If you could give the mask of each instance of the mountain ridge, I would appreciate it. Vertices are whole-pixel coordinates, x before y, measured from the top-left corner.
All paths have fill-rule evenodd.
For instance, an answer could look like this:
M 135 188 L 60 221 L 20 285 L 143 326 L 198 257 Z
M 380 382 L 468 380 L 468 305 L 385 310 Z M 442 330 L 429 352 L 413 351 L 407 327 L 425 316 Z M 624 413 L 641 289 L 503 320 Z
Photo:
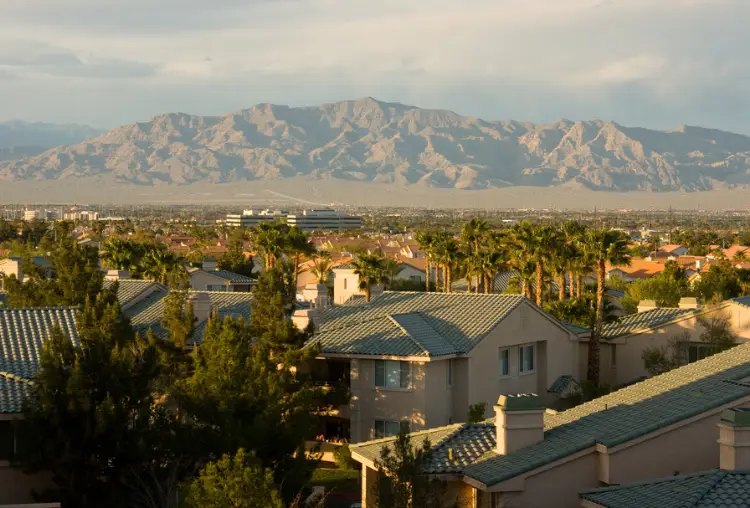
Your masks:
M 441 109 L 423 109 L 398 103 L 383 102 L 369 97 L 305 107 L 280 106 L 265 103 L 220 116 L 201 116 L 184 113 L 167 113 L 89 137 L 82 141 L 14 159 L 10 154 L 0 154 L 0 181 L 40 181 L 108 175 L 119 182 L 151 186 L 159 184 L 180 185 L 198 182 L 225 183 L 305 177 L 455 189 L 487 189 L 520 186 L 580 186 L 595 190 L 626 191 L 700 191 L 750 186 L 750 136 L 686 125 L 667 131 L 625 126 L 605 120 L 578 121 L 563 119 L 546 124 L 510 120 L 490 121 Z

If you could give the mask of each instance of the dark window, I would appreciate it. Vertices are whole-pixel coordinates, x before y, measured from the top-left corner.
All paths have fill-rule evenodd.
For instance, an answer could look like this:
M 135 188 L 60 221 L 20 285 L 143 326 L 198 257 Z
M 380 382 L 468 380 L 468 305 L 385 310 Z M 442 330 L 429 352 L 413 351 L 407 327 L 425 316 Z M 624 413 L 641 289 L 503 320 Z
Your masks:
M 15 450 L 15 438 L 13 425 L 11 421 L 0 421 L 0 460 L 9 460 L 13 458 Z

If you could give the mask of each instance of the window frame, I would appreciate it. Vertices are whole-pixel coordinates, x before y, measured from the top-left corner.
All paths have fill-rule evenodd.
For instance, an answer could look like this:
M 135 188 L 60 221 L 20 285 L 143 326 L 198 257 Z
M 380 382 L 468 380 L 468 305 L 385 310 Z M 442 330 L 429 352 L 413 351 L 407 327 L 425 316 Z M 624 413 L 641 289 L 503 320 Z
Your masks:
M 500 347 L 499 350 L 499 364 L 498 373 L 500 379 L 504 379 L 510 377 L 511 373 L 511 348 L 504 348 Z M 503 353 L 507 354 L 507 358 L 505 363 L 506 369 L 506 373 L 503 373 L 502 369 L 503 365 Z
M 519 346 L 518 349 L 519 353 L 518 358 L 519 375 L 528 375 L 536 373 L 536 344 L 525 344 Z M 531 350 L 531 368 L 527 370 L 524 369 L 524 350 Z
M 617 345 L 615 344 L 610 344 L 610 365 L 613 369 L 617 367 Z
M 407 391 L 412 389 L 412 377 L 411 362 L 402 360 L 374 360 L 374 368 L 373 383 L 375 388 L 383 390 L 388 390 Z M 398 363 L 398 377 L 399 381 L 398 385 L 388 385 L 389 374 L 395 374 L 396 370 L 392 363 Z M 379 384 L 379 377 L 381 377 L 383 384 Z M 379 371 L 382 372 L 381 376 L 377 375 Z M 390 363 L 391 370 L 388 369 Z
M 454 364 L 453 365 L 454 359 L 449 359 L 447 362 L 447 384 L 448 388 L 453 386 Z
M 400 421 L 386 420 L 382 420 L 374 419 L 373 422 L 373 435 L 375 439 L 378 439 L 397 436 L 401 429 L 401 425 L 405 422 Z M 389 434 L 388 431 L 388 425 L 395 425 L 397 428 L 396 432 Z M 378 432 L 378 424 L 382 424 L 383 433 Z

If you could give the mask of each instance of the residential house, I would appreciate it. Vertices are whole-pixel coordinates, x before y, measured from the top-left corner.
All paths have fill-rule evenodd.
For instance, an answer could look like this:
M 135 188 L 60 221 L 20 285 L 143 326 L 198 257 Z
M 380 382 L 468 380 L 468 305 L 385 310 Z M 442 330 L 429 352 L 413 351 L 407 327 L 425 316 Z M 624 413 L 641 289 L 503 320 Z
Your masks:
M 52 486 L 50 475 L 43 474 L 30 475 L 9 466 L 15 452 L 16 440 L 12 421 L 22 417 L 22 401 L 30 392 L 32 381 L 40 362 L 40 356 L 46 341 L 56 325 L 74 345 L 80 344 L 75 323 L 75 308 L 0 309 L 0 483 L 3 487 L 0 491 L 0 505 L 27 503 L 32 502 L 31 490 L 41 491 Z
M 688 254 L 689 250 L 686 246 L 675 244 L 668 244 L 662 246 L 658 248 L 658 252 L 662 252 L 674 257 L 683 256 Z
M 659 274 L 664 271 L 664 262 L 653 261 L 640 258 L 631 258 L 631 264 L 628 266 L 612 266 L 608 264 L 606 270 L 606 276 L 608 280 L 611 277 L 616 276 L 626 282 L 631 282 L 640 279 L 649 278 Z
M 310 344 L 320 348 L 318 371 L 322 380 L 348 383 L 352 395 L 350 404 L 334 415 L 338 428 L 349 429 L 349 440 L 356 442 L 396 433 L 401 422 L 407 422 L 415 430 L 464 421 L 470 405 L 484 403 L 488 415 L 498 393 L 539 392 L 545 403 L 554 403 L 561 395 L 551 391 L 561 377 L 574 378 L 578 372 L 577 336 L 522 295 L 406 292 L 382 292 L 366 303 L 358 291 L 339 305 L 311 314 L 316 330 Z M 349 286 L 358 287 L 356 276 L 346 275 Z M 334 294 L 337 300 L 340 296 L 338 284 Z M 336 270 L 336 285 L 339 281 L 340 270 Z
M 747 448 L 750 441 L 750 412 L 741 407 L 724 410 L 717 429 L 709 429 L 709 437 L 718 438 L 719 460 L 720 469 L 716 469 L 683 475 L 674 475 L 652 480 L 584 491 L 580 493 L 582 508 L 637 508 L 651 506 L 658 506 L 666 508 L 750 507 L 750 455 Z
M 694 362 L 705 357 L 708 346 L 699 339 L 703 329 L 698 322 L 699 317 L 709 317 L 723 313 L 729 317 L 732 331 L 741 343 L 750 340 L 750 296 L 726 301 L 719 305 L 703 306 L 697 298 L 683 298 L 678 308 L 660 308 L 655 302 L 646 300 L 639 303 L 638 313 L 621 317 L 618 321 L 604 325 L 601 336 L 600 355 L 601 360 L 600 369 L 602 381 L 612 386 L 620 386 L 648 376 L 642 356 L 644 351 L 649 348 L 671 348 L 671 340 L 679 338 L 687 343 L 683 344 L 686 349 L 682 354 L 686 363 Z M 588 356 L 589 332 L 579 333 L 581 370 L 578 374 L 579 379 L 584 379 Z
M 461 423 L 414 433 L 412 440 L 418 443 L 429 437 L 433 456 L 423 471 L 447 481 L 449 493 L 466 508 L 487 508 L 503 506 L 572 508 L 581 506 L 579 492 L 601 487 L 641 482 L 676 474 L 687 474 L 720 467 L 716 428 L 727 408 L 750 408 L 750 344 L 742 344 L 732 349 L 627 387 L 560 413 L 548 411 L 536 395 L 501 396 L 494 408 L 495 418 L 476 424 Z M 375 463 L 383 447 L 392 444 L 393 437 L 352 445 L 352 458 L 362 464 L 363 507 L 373 507 L 372 490 L 378 479 Z
M 200 291 L 250 292 L 255 283 L 252 278 L 226 270 L 219 270 L 215 260 L 204 260 L 201 269 L 193 269 L 189 271 L 190 284 L 191 290 Z
M 25 276 L 22 269 L 23 262 L 21 257 L 10 257 L 0 260 L 0 289 L 3 289 L 3 278 L 8 276 L 13 275 L 19 280 L 23 281 Z M 53 270 L 50 261 L 46 258 L 42 256 L 35 256 L 31 258 L 35 268 L 41 272 L 46 277 L 51 276 Z

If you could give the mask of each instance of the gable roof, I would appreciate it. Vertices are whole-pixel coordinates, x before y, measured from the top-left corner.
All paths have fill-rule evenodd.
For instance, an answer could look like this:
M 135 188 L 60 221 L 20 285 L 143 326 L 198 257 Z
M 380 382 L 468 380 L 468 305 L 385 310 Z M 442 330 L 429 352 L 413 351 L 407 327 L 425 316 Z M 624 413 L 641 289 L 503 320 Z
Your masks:
M 322 353 L 337 353 L 371 355 L 416 356 L 438 356 L 468 352 L 488 333 L 526 299 L 519 295 L 434 293 L 416 292 L 389 292 L 376 296 L 370 303 L 364 303 L 364 297 L 354 296 L 344 305 L 332 307 L 323 312 L 317 321 L 317 331 L 309 343 L 321 346 Z
M 443 444 L 456 450 L 461 446 L 482 452 L 463 462 L 456 461 L 449 472 L 460 473 L 489 487 L 591 447 L 598 443 L 610 448 L 750 395 L 750 384 L 740 381 L 750 376 L 750 343 L 746 343 L 708 358 L 632 385 L 568 410 L 554 414 L 546 412 L 544 440 L 506 455 L 496 455 L 490 443 L 495 429 L 491 419 L 483 423 L 482 437 L 475 437 L 464 445 L 457 441 L 449 445 L 451 438 L 464 435 L 464 431 L 477 432 L 470 424 L 460 424 L 424 432 L 438 432 L 432 440 L 433 448 Z M 388 444 L 389 440 L 379 440 L 352 446 L 353 456 L 367 458 L 378 457 L 382 446 Z
M 226 270 L 199 270 L 205 273 L 217 277 L 235 284 L 249 284 L 256 282 L 252 278 Z
M 412 433 L 410 435 L 413 446 L 421 448 L 425 437 L 431 442 L 432 457 L 429 463 L 424 466 L 424 472 L 432 474 L 458 473 L 485 454 L 494 450 L 496 446 L 496 434 L 494 424 L 486 422 L 471 424 L 455 424 L 443 427 Z M 351 452 L 364 459 L 374 462 L 380 459 L 380 451 L 382 447 L 394 442 L 396 438 L 390 437 L 364 443 L 351 445 Z M 450 459 L 449 450 L 453 452 L 453 460 Z
M 611 339 L 652 329 L 666 324 L 689 315 L 694 315 L 699 312 L 695 309 L 665 308 L 658 308 L 646 311 L 622 317 L 618 321 L 604 325 L 602 329 L 602 337 L 605 339 Z
M 0 371 L 9 374 L 28 379 L 32 378 L 37 370 L 41 353 L 46 342 L 55 326 L 59 326 L 64 335 L 70 339 L 75 346 L 80 345 L 76 325 L 76 308 L 58 307 L 56 308 L 46 308 L 0 309 Z
M 131 323 L 135 330 L 145 334 L 150 328 L 155 335 L 163 337 L 169 332 L 161 324 L 168 291 L 164 289 L 159 289 L 124 312 L 131 318 Z M 198 293 L 208 294 L 210 300 L 212 311 L 217 311 L 220 317 L 228 316 L 249 319 L 250 313 L 250 304 L 254 297 L 250 292 L 204 292 L 190 291 L 191 294 Z M 191 343 L 196 344 L 201 342 L 206 321 L 196 325 Z
M 750 472 L 740 471 L 712 470 L 693 474 L 676 476 L 652 481 L 589 490 L 580 493 L 581 498 L 608 508 L 638 508 L 646 506 L 658 506 L 662 508 L 696 508 L 743 507 L 750 506 Z
M 122 308 L 127 307 L 147 291 L 153 291 L 157 289 L 167 289 L 156 281 L 131 279 L 118 280 L 120 281 L 106 280 L 103 281 L 103 288 L 108 289 L 117 283 L 118 285 L 117 298 Z
M 740 382 L 750 376 L 750 342 L 697 362 L 635 384 L 557 414 L 545 414 L 545 431 L 544 440 L 504 456 L 491 454 L 466 468 L 464 472 L 466 476 L 490 486 L 583 450 L 599 443 L 609 447 L 615 446 L 733 401 L 750 395 L 750 384 Z
M 15 375 L 3 372 L 0 372 L 0 413 L 6 414 L 11 413 L 20 413 L 23 409 L 23 402 L 25 398 L 29 396 L 33 382 Z

